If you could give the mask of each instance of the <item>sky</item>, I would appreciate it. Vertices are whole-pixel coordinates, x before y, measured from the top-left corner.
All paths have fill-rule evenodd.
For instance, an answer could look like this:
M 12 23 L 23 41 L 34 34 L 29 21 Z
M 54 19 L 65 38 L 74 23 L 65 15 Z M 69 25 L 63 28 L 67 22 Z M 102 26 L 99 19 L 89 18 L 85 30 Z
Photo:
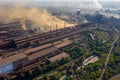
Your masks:
M 0 0 L 0 4 L 1 2 L 2 4 L 8 2 L 6 3 L 12 2 L 19 3 L 17 2 L 22 3 L 35 2 L 50 1 L 50 2 L 55 1 L 73 1 L 71 2 L 76 1 L 81 1 L 79 2 L 84 1 L 90 1 L 88 2 L 92 1 L 90 2 L 94 1 L 96 0 L 94 0 Z M 112 1 L 117 2 L 115 1 L 120 1 L 120 0 L 97 0 L 95 1 Z
M 20 2 L 23 1 L 21 2 L 32 1 L 74 1 L 72 0 L 0 0 L 1 1 L 5 2 L 5 1 L 9 2 L 10 1 L 14 1 L 17 2 L 15 1 Z M 97 0 L 100 1 L 120 1 L 120 0 Z M 89 0 L 73 0 L 76 1 L 91 1 Z
M 41 4 L 44 5 L 47 3 L 47 5 L 48 5 L 52 4 L 53 5 L 57 5 L 57 6 L 62 4 L 59 3 L 57 1 L 73 1 L 71 3 L 72 5 L 74 5 L 79 6 L 76 4 L 72 4 L 73 3 L 77 1 L 80 1 L 79 2 L 79 5 L 82 6 L 82 3 L 86 2 L 87 1 L 89 1 L 86 3 L 90 4 L 93 3 L 94 3 L 98 6 L 100 6 L 98 7 L 102 6 L 100 2 L 99 4 L 99 1 L 114 1 L 114 2 L 119 1 L 120 3 L 120 0 L 4 0 L 0 0 L 0 6 L 5 5 L 6 5 L 6 3 L 12 4 L 12 3 L 24 5 L 25 4 L 26 5 L 33 5 L 34 1 L 35 3 L 38 2 L 36 3 L 46 1 L 48 1 Z M 65 2 L 63 5 L 62 3 L 63 6 L 65 4 L 66 6 Z M 53 2 L 51 3 L 49 4 L 49 2 Z M 69 3 L 67 2 L 68 4 L 69 6 Z M 57 4 L 55 3 L 57 2 L 57 3 Z M 91 4 L 93 5 L 95 4 Z M 115 3 L 114 5 L 116 5 Z M 83 6 L 85 6 L 84 4 Z M 54 1 L 55 1 L 55 2 L 54 3 Z M 111 3 L 112 2 L 110 2 L 110 3 Z M 33 4 L 31 4 L 31 3 L 32 3 Z M 78 2 L 77 2 L 77 3 L 78 3 Z M 80 3 L 81 3 L 81 4 L 80 4 Z

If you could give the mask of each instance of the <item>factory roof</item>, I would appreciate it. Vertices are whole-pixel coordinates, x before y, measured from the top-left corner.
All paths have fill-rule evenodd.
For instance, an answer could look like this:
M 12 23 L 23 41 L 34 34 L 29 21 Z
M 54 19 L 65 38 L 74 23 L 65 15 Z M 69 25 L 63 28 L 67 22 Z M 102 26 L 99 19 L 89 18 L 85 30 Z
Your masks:
M 50 44 L 49 44 L 38 47 L 34 49 L 28 50 L 28 53 L 29 54 L 29 52 L 33 52 L 36 51 L 36 52 L 32 54 L 29 55 L 28 56 L 28 59 L 31 60 L 41 57 L 42 57 L 51 53 L 55 51 L 60 48 L 64 47 L 72 43 L 73 42 L 67 39 L 63 39 L 63 41 L 59 41 L 52 44 L 54 45 Z M 35 50 L 39 50 L 37 51 Z M 26 53 L 27 53 L 27 52 L 26 51 Z
M 16 54 L 12 56 L 6 58 L 0 59 L 0 66 L 4 66 L 5 64 L 9 64 L 9 63 L 17 61 L 27 57 L 25 54 L 21 53 L 17 54 Z
M 31 60 L 36 59 L 40 57 L 42 57 L 51 53 L 57 50 L 57 48 L 53 47 L 51 47 L 40 51 L 28 56 L 28 59 Z
M 0 31 L 0 34 L 5 34 L 9 31 Z
M 51 43 L 47 43 L 49 44 L 42 45 L 38 47 L 34 48 L 27 49 L 27 50 L 23 52 L 26 54 L 28 54 L 36 52 L 47 48 L 53 45 Z
M 57 48 L 61 48 L 64 47 L 73 43 L 73 41 L 69 40 L 65 39 L 67 40 L 63 40 L 63 42 L 54 46 Z
M 67 53 L 63 52 L 55 56 L 48 59 L 48 61 L 52 62 L 59 61 L 63 58 L 65 58 L 69 56 Z
M 52 44 L 55 45 L 62 43 L 62 40 L 58 41 L 57 41 Z

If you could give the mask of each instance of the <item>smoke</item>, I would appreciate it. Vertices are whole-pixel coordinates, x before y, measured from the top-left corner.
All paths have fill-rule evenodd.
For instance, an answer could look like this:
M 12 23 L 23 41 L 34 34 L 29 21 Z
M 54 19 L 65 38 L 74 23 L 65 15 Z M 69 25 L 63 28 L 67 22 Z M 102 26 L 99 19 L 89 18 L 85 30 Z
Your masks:
M 20 23 L 23 25 L 21 26 L 26 32 L 27 30 L 27 26 L 26 28 L 25 20 L 22 20 Z
M 96 0 L 93 0 L 93 4 L 94 3 L 96 8 L 100 10 L 100 9 L 103 10 L 104 10 L 103 6 Z
M 93 0 L 93 2 L 97 8 L 101 9 L 102 7 L 103 6 L 99 3 L 98 2 L 97 0 Z
M 27 6 L 27 8 L 21 5 L 22 6 L 13 6 L 8 8 L 7 6 L 7 8 L 3 7 L 5 8 L 0 8 L 0 22 L 7 23 L 17 21 L 28 20 L 32 21 L 35 25 L 39 25 L 39 27 L 46 28 L 44 29 L 49 30 L 49 24 L 51 24 L 52 29 L 55 29 L 56 23 L 58 26 L 58 28 L 63 28 L 64 26 L 64 24 L 65 22 L 61 20 L 56 17 L 51 15 L 47 10 L 39 9 L 35 7 L 30 7 L 28 8 Z M 66 23 L 68 27 L 69 26 L 73 26 L 72 24 Z M 25 30 L 25 27 L 24 28 Z

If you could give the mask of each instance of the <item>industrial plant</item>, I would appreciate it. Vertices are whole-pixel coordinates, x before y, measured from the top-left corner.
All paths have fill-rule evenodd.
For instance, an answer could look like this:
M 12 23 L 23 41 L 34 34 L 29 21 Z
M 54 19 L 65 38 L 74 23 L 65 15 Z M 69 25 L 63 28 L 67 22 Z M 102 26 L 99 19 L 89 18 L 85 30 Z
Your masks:
M 17 1 L 11 0 L 7 0 L 3 1 L 0 1 L 0 80 L 119 80 L 120 78 L 119 74 L 120 74 L 120 34 L 120 7 L 119 5 L 120 1 L 114 1 L 106 0 L 108 1 L 96 0 L 80 0 L 82 1 L 77 0 L 73 1 L 69 0 L 51 0 L 53 1 L 45 0 L 46 1 L 38 0 L 25 0 L 27 1 L 21 0 L 22 1 L 16 0 Z

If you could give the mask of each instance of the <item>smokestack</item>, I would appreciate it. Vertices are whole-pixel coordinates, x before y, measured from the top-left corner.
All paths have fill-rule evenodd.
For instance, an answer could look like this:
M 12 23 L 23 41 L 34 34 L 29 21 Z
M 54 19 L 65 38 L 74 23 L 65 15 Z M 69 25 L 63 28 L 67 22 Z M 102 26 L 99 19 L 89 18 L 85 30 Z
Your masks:
M 39 34 L 41 32 L 41 28 L 39 28 Z
M 64 23 L 65 33 L 67 32 L 66 23 Z
M 49 30 L 50 28 L 49 32 L 50 30 L 50 36 L 51 34 L 51 25 L 49 23 Z
M 56 23 L 56 36 L 57 34 L 58 25 Z
M 64 28 L 66 28 L 66 23 L 64 23 Z
M 57 23 L 56 26 L 56 32 L 58 28 L 58 27 Z

